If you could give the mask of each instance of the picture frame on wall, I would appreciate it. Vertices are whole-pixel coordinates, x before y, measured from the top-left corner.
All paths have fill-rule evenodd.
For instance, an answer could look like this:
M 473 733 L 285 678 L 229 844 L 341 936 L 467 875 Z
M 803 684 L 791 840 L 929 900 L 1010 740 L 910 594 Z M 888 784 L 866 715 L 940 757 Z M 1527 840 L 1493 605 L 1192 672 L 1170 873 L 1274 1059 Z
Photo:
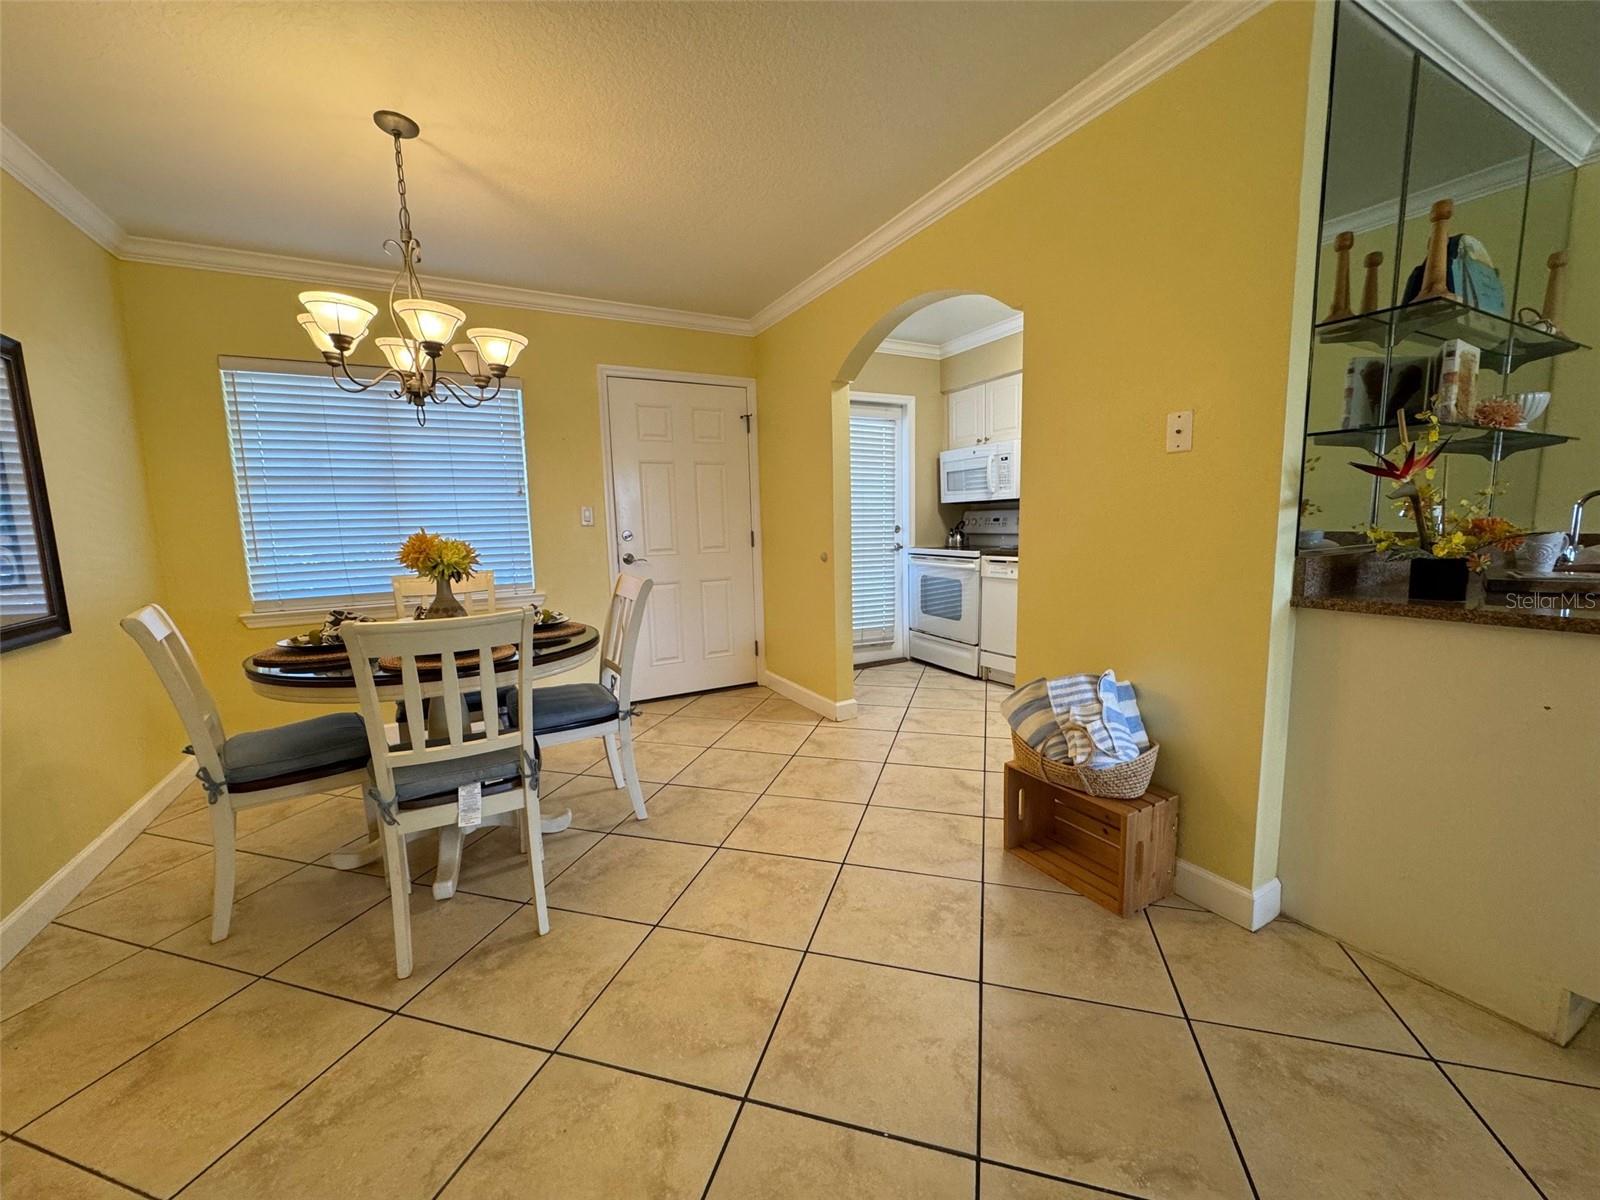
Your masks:
M 69 634 L 70 623 L 21 345 L 17 340 L 0 334 L 0 653 Z

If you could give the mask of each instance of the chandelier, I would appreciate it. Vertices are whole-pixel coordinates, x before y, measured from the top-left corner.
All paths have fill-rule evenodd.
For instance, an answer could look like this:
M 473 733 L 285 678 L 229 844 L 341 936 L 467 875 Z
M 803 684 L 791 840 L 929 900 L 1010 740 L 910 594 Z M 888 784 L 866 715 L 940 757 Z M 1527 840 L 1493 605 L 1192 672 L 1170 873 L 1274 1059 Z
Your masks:
M 457 329 L 467 321 L 464 311 L 425 296 L 417 273 L 421 247 L 411 228 L 401 142 L 419 135 L 418 123 L 399 113 L 382 109 L 372 115 L 376 125 L 393 138 L 399 207 L 399 237 L 384 240 L 384 251 L 399 254 L 402 264 L 389 290 L 390 317 L 398 335 L 374 340 L 390 368 L 374 378 L 363 380 L 350 373 L 348 356 L 366 335 L 379 309 L 361 298 L 330 291 L 307 291 L 297 297 L 306 310 L 296 318 L 329 365 L 334 382 L 345 392 L 364 392 L 388 383 L 394 387 L 392 395 L 413 405 L 419 425 L 426 424 L 427 406 L 453 399 L 467 407 L 476 407 L 499 394 L 502 380 L 527 344 L 527 338 L 509 330 L 481 327 L 465 330 L 466 342 L 449 345 Z M 448 344 L 473 382 L 471 389 L 439 373 L 439 360 Z M 403 281 L 406 296 L 395 298 Z

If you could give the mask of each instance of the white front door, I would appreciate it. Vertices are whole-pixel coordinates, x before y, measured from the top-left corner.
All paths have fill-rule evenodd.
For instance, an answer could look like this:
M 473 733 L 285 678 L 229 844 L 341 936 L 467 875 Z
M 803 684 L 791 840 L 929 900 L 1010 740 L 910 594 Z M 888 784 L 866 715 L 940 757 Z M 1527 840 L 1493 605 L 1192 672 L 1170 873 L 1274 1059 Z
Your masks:
M 909 412 L 905 403 L 884 402 L 899 398 L 881 397 L 878 402 L 860 399 L 863 393 L 853 393 L 850 407 L 851 561 L 853 660 L 857 664 L 905 657 L 904 565 L 911 506 L 909 492 L 910 431 Z
M 755 559 L 746 414 L 750 411 L 744 386 L 604 376 L 608 412 L 615 558 L 623 572 L 646 575 L 653 580 L 635 663 L 633 696 L 643 699 L 755 682 L 756 672 Z

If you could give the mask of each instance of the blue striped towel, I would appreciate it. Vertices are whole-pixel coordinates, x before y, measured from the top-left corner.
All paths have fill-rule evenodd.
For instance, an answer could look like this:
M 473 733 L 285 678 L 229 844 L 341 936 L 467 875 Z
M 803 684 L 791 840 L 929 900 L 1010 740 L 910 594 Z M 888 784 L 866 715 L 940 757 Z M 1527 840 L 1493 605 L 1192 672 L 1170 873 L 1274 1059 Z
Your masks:
M 1138 758 L 1150 745 L 1131 683 L 1117 679 L 1113 671 L 1108 670 L 1098 676 L 1088 673 L 1061 677 L 1048 682 L 1047 689 L 1053 713 L 1065 734 L 1071 759 L 1078 764 L 1101 769 Z
M 1024 742 L 1043 757 L 1065 761 L 1068 757 L 1067 737 L 1056 718 L 1047 689 L 1046 680 L 1040 678 L 1016 689 L 1002 701 L 1001 708 L 1013 730 Z

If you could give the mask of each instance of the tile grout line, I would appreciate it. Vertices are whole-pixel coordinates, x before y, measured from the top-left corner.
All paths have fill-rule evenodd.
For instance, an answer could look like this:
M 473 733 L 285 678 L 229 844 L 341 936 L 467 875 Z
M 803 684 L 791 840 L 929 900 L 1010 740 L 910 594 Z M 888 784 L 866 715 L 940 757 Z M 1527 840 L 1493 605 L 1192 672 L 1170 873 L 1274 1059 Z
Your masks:
M 1548 1200 L 1546 1193 L 1489 1122 L 1467 1096 L 1423 1040 L 1412 1028 L 1343 942 L 1337 942 L 1350 962 L 1373 989 L 1406 1031 L 1423 1051 L 1429 1061 L 1522 1175 L 1542 1200 Z
M 1252 1195 L 1256 1200 L 1260 1200 L 1260 1194 L 1245 1156 L 1237 1134 L 1222 1099 L 1193 1022 L 1187 1013 L 1187 1007 L 1166 956 L 1153 921 L 1146 908 L 1142 914 L 1151 933 L 1179 1006 L 1182 1017 L 1211 1088 Z
M 723 1134 L 722 1145 L 717 1150 L 717 1155 L 706 1177 L 706 1186 L 701 1191 L 701 1200 L 706 1200 L 710 1195 L 710 1190 L 717 1180 L 717 1174 L 722 1168 L 722 1161 L 728 1153 L 728 1148 L 733 1142 L 733 1131 L 739 1128 L 739 1120 L 744 1114 L 744 1106 L 749 1102 L 750 1092 L 755 1085 L 755 1078 L 762 1073 L 762 1065 L 766 1060 L 766 1051 L 770 1050 L 774 1038 L 778 1033 L 778 1025 L 784 1018 L 784 1012 L 789 1004 L 789 997 L 794 994 L 795 986 L 805 965 L 805 961 L 811 951 L 811 942 L 816 941 L 816 932 L 827 914 L 827 907 L 834 899 L 834 892 L 838 887 L 838 876 L 845 874 L 845 859 L 850 857 L 850 847 L 856 844 L 856 834 L 861 831 L 861 823 L 867 816 L 866 805 L 861 805 L 861 813 L 856 814 L 856 826 L 850 833 L 850 842 L 846 843 L 845 850 L 834 870 L 834 881 L 827 886 L 827 896 L 822 897 L 822 905 L 816 913 L 816 919 L 811 924 L 811 933 L 806 936 L 806 941 L 795 963 L 794 974 L 789 975 L 789 987 L 784 988 L 784 996 L 773 1014 L 773 1023 L 766 1033 L 766 1040 L 762 1044 L 762 1053 L 755 1055 L 755 1066 L 750 1068 L 750 1076 L 744 1083 L 744 1093 L 739 1098 L 739 1104 L 733 1111 L 733 1119 L 728 1124 L 728 1133 Z M 757 804 L 765 796 L 784 771 L 789 770 L 789 766 L 800 754 L 800 746 L 804 746 L 811 738 L 811 734 L 807 733 L 795 750 L 773 776 L 757 798 Z M 884 772 L 881 764 L 872 784 L 877 788 L 877 780 Z M 730 829 L 723 842 L 732 837 L 734 830 Z M 753 802 L 745 816 L 756 809 Z M 810 733 L 815 733 L 822 725 L 815 725 Z M 870 801 L 873 795 L 869 793 L 866 799 Z
M 162 1200 L 158 1196 L 121 1180 L 102 1171 L 70 1159 L 55 1151 L 18 1134 L 5 1134 L 2 1140 L 13 1141 L 76 1169 L 83 1171 L 110 1184 L 119 1189 L 125 1189 L 131 1194 L 144 1197 L 148 1200 Z

